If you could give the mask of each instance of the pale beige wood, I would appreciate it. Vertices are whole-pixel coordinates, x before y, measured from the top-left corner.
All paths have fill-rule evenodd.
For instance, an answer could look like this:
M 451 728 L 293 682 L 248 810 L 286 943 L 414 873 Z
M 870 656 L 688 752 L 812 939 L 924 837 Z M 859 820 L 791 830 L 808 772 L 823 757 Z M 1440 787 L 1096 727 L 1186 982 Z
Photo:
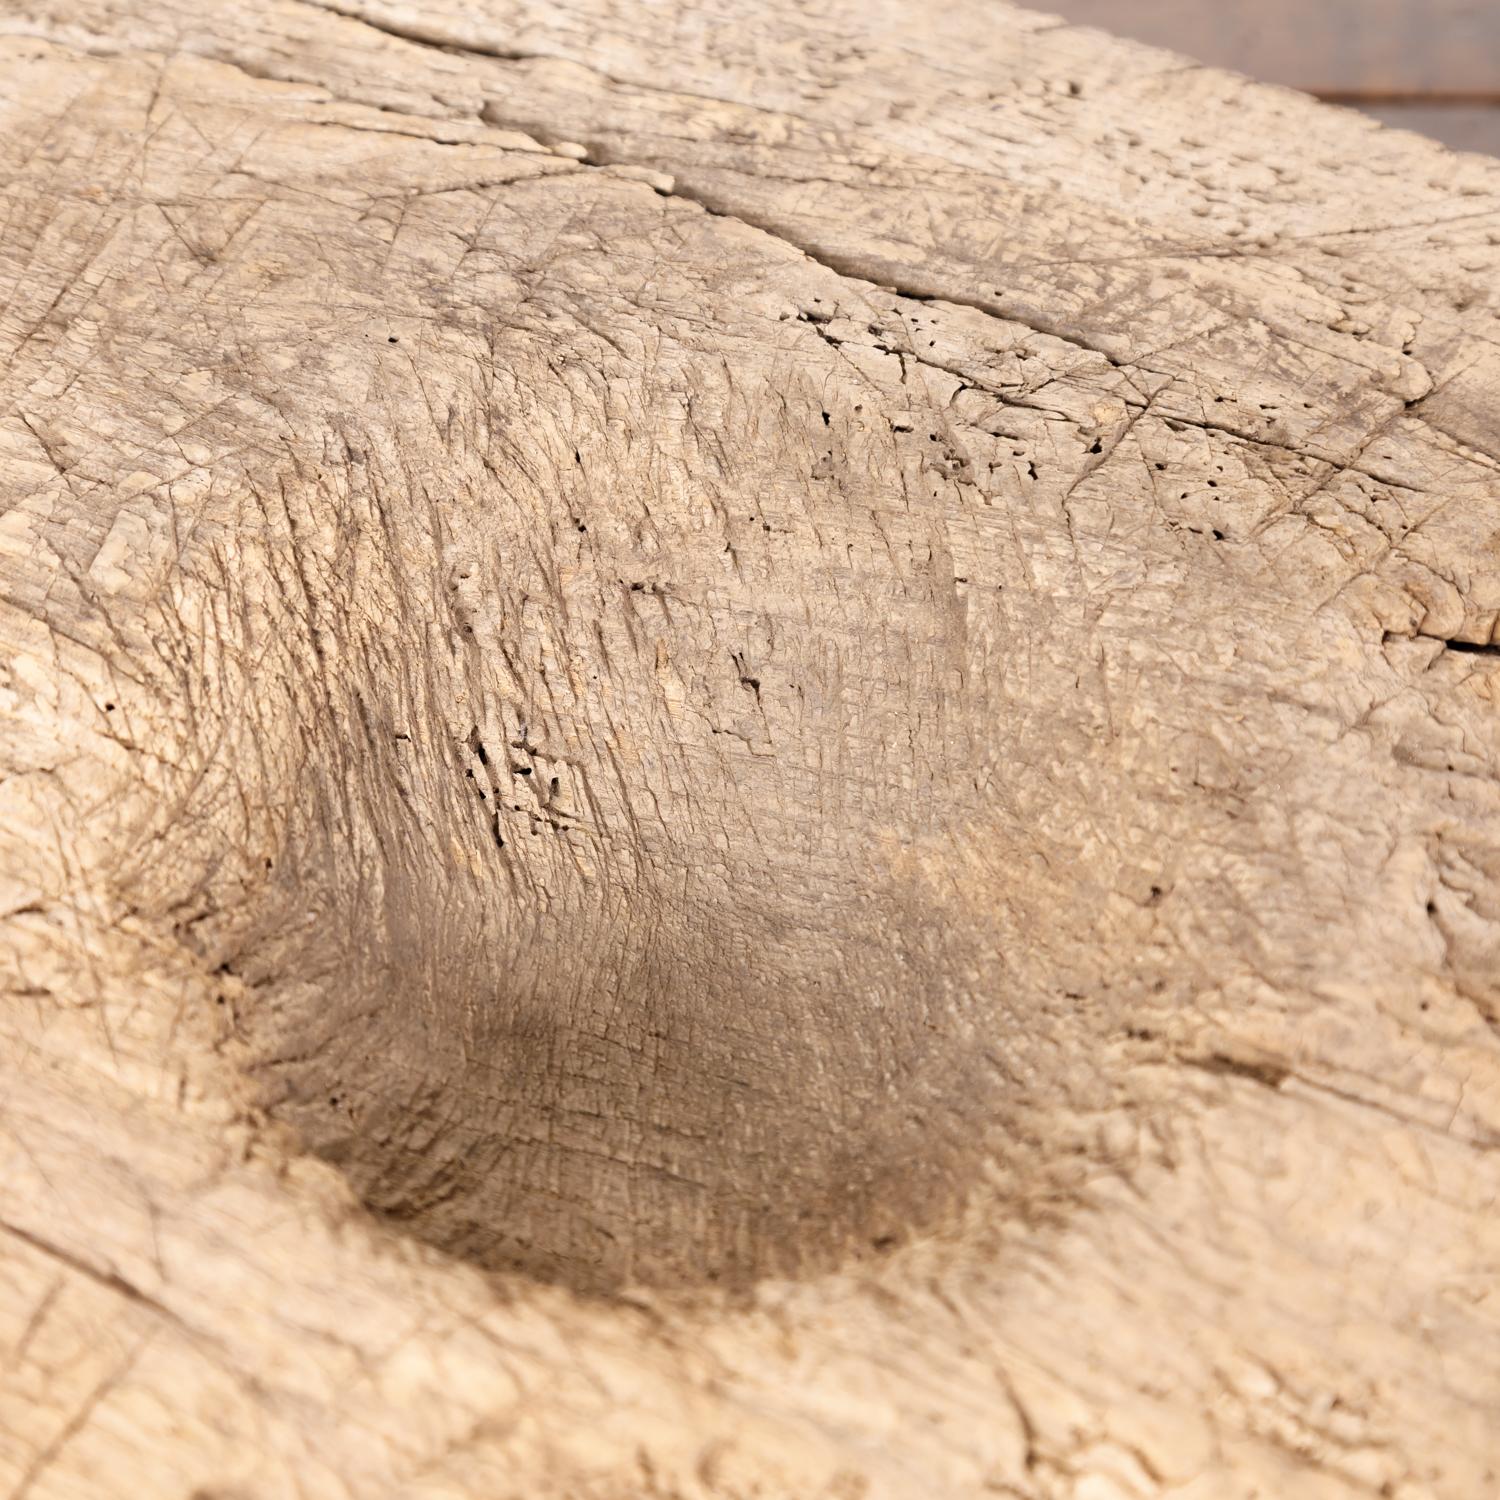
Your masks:
M 0 1475 L 13 1496 L 598 1496 L 1455 1497 L 1489 1494 L 1499 1465 L 1496 694 L 1500 167 L 1174 58 L 995 5 L 284 4 L 23 0 L 0 17 L 4 386 L 0 642 L 0 1017 Z

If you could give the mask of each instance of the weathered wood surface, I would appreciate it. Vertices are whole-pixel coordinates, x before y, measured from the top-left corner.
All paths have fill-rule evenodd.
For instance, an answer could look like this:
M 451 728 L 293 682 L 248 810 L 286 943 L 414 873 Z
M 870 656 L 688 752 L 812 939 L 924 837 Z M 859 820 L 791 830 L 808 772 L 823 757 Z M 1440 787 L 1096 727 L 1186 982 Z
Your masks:
M 16 1496 L 577 1496 L 1474 1497 L 1500 1473 L 1499 828 L 1499 167 L 1177 59 L 996 5 L 346 4 L 23 0 L 0 15 L 5 507 L 0 519 L 0 983 L 0 1481 Z

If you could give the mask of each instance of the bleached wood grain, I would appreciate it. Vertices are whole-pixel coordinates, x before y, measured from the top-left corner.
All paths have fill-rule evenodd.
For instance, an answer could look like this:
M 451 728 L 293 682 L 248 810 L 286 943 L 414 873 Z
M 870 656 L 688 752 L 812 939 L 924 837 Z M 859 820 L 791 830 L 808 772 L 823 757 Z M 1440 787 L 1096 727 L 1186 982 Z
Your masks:
M 3 321 L 0 750 L 0 1482 L 20 1496 L 575 1496 L 1474 1497 L 1492 1492 L 1500 1459 L 1497 680 L 1500 170 L 1295 97 L 1001 5 L 358 4 L 21 0 L 0 15 Z

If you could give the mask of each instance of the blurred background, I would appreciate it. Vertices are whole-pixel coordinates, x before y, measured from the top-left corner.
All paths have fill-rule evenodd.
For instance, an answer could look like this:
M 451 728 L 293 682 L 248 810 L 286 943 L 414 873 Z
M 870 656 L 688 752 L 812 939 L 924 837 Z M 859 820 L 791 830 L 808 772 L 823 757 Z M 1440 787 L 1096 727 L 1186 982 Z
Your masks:
M 1076 21 L 1179 51 L 1200 60 L 1310 92 L 1326 100 L 1360 108 L 1388 123 L 1434 136 L 1459 149 L 1500 154 L 1500 0 L 1022 0 Z

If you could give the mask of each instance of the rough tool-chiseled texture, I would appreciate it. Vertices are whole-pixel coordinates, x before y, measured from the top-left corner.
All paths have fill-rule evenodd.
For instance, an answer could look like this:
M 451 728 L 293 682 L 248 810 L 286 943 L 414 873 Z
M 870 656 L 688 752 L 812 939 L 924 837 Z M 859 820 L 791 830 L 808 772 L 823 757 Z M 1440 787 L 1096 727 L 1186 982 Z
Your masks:
M 0 26 L 0 1492 L 21 1497 L 660 1497 L 1473 1500 L 1500 1487 L 1500 423 L 1500 168 L 1286 94 L 997 4 L 144 0 L 12 0 Z

